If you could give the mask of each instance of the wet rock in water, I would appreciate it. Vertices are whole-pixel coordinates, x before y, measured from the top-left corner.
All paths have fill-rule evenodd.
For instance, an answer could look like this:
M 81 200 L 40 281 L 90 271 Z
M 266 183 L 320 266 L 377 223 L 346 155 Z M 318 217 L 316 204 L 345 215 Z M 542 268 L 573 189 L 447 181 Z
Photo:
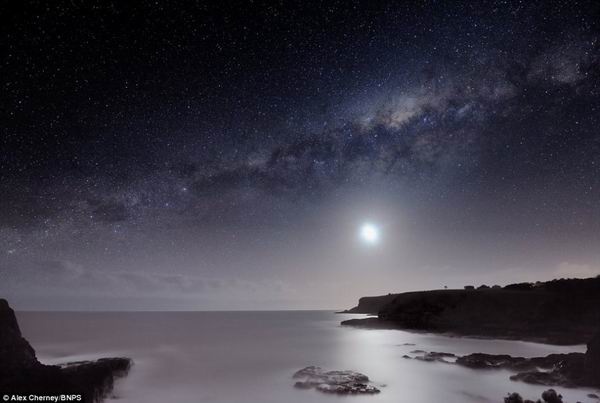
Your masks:
M 503 368 L 518 369 L 534 368 L 534 365 L 527 362 L 527 359 L 520 357 L 514 357 L 507 355 L 496 355 L 480 353 L 475 353 L 456 358 L 456 363 L 459 365 L 474 369 L 499 369 Z
M 593 355 L 589 353 L 594 349 L 588 347 L 588 353 L 553 354 L 543 357 L 526 358 L 522 357 L 513 357 L 509 355 L 497 355 L 481 353 L 476 353 L 463 356 L 456 356 L 450 353 L 428 352 L 416 350 L 411 353 L 421 354 L 413 357 L 405 356 L 403 357 L 428 362 L 438 362 L 463 366 L 468 368 L 481 370 L 504 369 L 516 372 L 509 379 L 537 385 L 571 387 L 582 386 L 598 386 L 594 381 L 594 372 L 590 370 L 590 362 L 594 364 Z
M 582 361 L 585 355 L 581 353 L 557 354 L 553 354 L 543 357 L 526 358 L 522 357 L 513 357 L 509 355 L 497 355 L 481 353 L 474 353 L 457 358 L 456 363 L 459 365 L 474 369 L 507 369 L 515 371 L 522 371 L 535 370 L 539 368 L 550 370 L 561 367 L 563 371 L 577 370 L 581 371 Z
M 450 363 L 453 361 L 448 361 L 448 358 L 456 358 L 456 355 L 451 353 L 437 352 L 423 352 L 424 354 L 423 355 L 414 357 L 417 360 L 429 362 L 437 362 Z
M 557 393 L 554 389 L 550 389 L 548 390 L 543 392 L 542 394 L 542 398 L 544 402 L 549 403 L 562 403 L 562 395 L 558 394 Z
M 343 394 L 375 394 L 381 391 L 369 383 L 369 378 L 365 375 L 361 373 L 347 370 L 343 371 L 325 371 L 321 368 L 316 366 L 310 366 L 296 372 L 292 377 L 299 380 L 293 386 L 302 389 L 310 389 L 314 388 L 319 391 L 324 393 Z
M 505 403 L 524 403 L 524 401 L 522 397 L 517 393 L 511 393 L 513 394 L 509 394 L 504 400 Z
M 550 389 L 543 392 L 541 396 L 542 400 L 537 399 L 537 403 L 545 402 L 546 403 L 563 403 L 562 396 L 553 389 Z M 532 400 L 524 399 L 517 393 L 513 393 L 504 398 L 504 403 L 536 403 Z
M 520 381 L 525 383 L 550 386 L 557 385 L 567 387 L 573 387 L 577 386 L 573 381 L 566 377 L 558 371 L 542 372 L 544 371 L 531 371 L 519 373 L 510 376 L 510 380 L 515 381 Z

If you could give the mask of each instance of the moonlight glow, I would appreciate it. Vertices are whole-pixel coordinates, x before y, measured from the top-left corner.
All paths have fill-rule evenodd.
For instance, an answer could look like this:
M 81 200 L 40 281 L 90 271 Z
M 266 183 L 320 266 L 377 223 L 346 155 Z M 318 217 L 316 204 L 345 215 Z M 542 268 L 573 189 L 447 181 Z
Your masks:
M 379 240 L 379 229 L 375 225 L 366 223 L 362 226 L 360 230 L 360 237 L 365 243 L 370 244 L 376 244 Z

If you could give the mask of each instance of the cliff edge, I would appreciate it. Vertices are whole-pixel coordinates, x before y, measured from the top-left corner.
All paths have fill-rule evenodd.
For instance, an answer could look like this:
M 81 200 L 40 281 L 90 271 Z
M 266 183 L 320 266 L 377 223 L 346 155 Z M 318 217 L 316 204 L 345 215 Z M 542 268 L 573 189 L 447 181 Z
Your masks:
M 37 360 L 34 349 L 22 336 L 15 314 L 6 300 L 0 298 L 0 395 L 41 395 L 45 396 L 80 395 L 82 402 L 91 403 L 99 402 L 111 392 L 116 378 L 127 374 L 132 364 L 131 360 L 127 358 L 106 358 L 95 361 L 90 361 L 71 363 L 60 366 L 44 365 Z
M 526 340 L 558 344 L 583 344 L 590 341 L 600 327 L 600 277 L 586 279 L 563 279 L 546 282 L 513 284 L 505 287 L 489 287 L 483 286 L 477 289 L 468 286 L 463 290 L 439 290 L 403 293 L 379 297 L 371 297 L 367 310 L 378 308 L 378 318 L 354 319 L 342 322 L 342 324 L 361 327 L 409 329 L 463 335 Z M 358 312 L 361 304 L 352 311 Z

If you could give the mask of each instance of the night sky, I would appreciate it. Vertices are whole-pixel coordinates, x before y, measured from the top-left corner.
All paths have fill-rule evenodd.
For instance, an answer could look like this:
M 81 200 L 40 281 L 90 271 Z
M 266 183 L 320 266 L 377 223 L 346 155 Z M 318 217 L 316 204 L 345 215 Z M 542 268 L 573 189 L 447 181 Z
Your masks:
M 266 2 L 141 1 L 65 1 L 4 1 L 0 7 L 2 46 L 0 71 L 0 293 L 20 309 L 257 309 L 346 308 L 361 296 L 420 289 L 600 275 L 600 4 L 593 1 L 380 2 L 376 1 Z M 359 239 L 360 228 L 365 222 L 377 226 L 379 242 L 370 245 Z

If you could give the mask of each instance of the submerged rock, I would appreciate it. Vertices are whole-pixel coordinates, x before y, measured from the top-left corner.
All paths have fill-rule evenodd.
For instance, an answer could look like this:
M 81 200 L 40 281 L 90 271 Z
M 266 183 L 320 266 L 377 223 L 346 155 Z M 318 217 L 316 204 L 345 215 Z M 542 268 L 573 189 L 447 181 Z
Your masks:
M 87 403 L 99 402 L 112 391 L 114 382 L 117 377 L 127 374 L 133 362 L 128 358 L 106 358 L 95 361 L 88 361 L 69 363 L 59 366 L 42 364 L 36 358 L 34 349 L 30 345 L 22 336 L 13 310 L 9 306 L 6 300 L 0 298 L 0 390 L 3 394 L 42 395 L 81 395 L 81 401 Z
M 310 366 L 297 371 L 293 376 L 294 379 L 298 379 L 294 386 L 301 389 L 310 389 L 314 388 L 319 391 L 324 393 L 345 394 L 375 394 L 381 391 L 369 383 L 369 378 L 365 375 L 361 373 L 347 370 L 341 371 L 325 371 L 320 367 L 314 366 Z

